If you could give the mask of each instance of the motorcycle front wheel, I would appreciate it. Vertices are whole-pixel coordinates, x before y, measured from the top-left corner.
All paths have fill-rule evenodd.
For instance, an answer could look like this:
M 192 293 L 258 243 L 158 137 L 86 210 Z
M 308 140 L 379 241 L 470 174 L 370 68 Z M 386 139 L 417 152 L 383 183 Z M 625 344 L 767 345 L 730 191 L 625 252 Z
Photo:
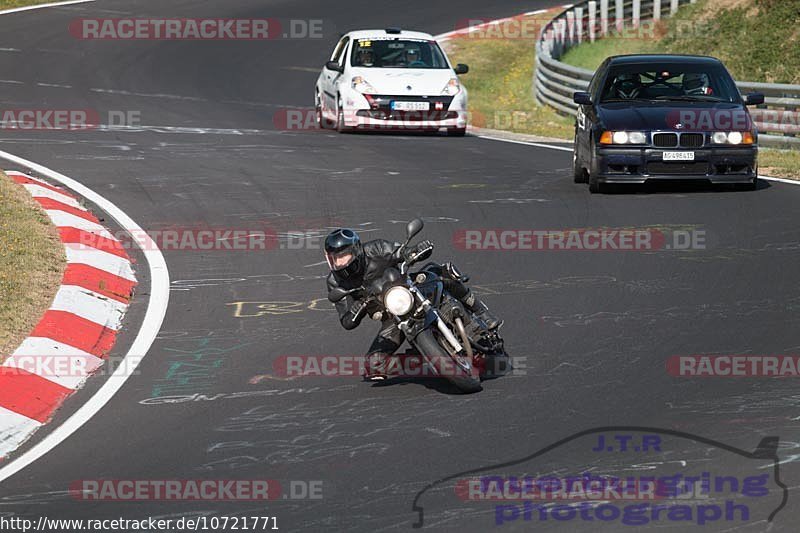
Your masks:
M 444 347 L 441 346 L 438 340 L 431 330 L 427 330 L 422 332 L 416 337 L 415 342 L 416 346 L 420 352 L 434 368 L 439 375 L 455 386 L 461 391 L 465 393 L 471 393 L 478 392 L 482 390 L 480 379 L 474 376 L 456 363 Z

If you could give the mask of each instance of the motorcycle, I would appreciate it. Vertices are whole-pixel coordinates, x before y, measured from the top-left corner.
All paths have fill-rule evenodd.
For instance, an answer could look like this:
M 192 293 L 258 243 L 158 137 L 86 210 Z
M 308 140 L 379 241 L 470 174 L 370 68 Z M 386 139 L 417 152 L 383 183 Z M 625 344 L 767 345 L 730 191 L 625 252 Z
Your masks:
M 349 295 L 357 293 L 366 294 L 369 302 L 374 302 L 380 310 L 372 316 L 378 321 L 387 315 L 392 317 L 414 350 L 428 362 L 434 375 L 446 379 L 462 392 L 470 393 L 482 390 L 481 380 L 501 376 L 512 369 L 497 327 L 490 331 L 484 322 L 445 290 L 440 264 L 428 263 L 417 272 L 410 272 L 411 267 L 432 255 L 432 248 L 399 263 L 398 268 L 387 268 L 382 276 L 367 285 L 348 290 L 336 288 L 329 293 L 329 300 L 335 303 Z M 411 241 L 424 227 L 422 219 L 414 219 L 407 224 L 406 240 L 396 252 L 400 258 Z M 459 281 L 467 282 L 468 278 L 459 274 Z

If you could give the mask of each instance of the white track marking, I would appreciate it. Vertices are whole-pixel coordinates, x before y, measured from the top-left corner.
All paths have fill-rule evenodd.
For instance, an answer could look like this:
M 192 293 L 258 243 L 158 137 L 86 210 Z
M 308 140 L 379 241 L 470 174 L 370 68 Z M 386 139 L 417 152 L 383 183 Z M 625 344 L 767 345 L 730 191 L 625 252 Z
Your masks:
M 36 85 L 40 87 L 57 88 L 61 88 L 70 89 L 74 87 L 70 85 L 57 84 L 51 83 L 37 82 Z
M 180 95 L 157 93 L 143 93 L 117 89 L 91 88 L 88 91 L 100 93 L 142 97 L 170 99 L 203 102 L 209 102 L 206 99 L 199 97 Z
M 150 286 L 150 294 L 145 315 L 137 335 L 120 365 L 95 394 L 63 423 L 24 453 L 5 464 L 0 470 L 0 483 L 41 458 L 64 441 L 86 423 L 106 405 L 130 378 L 151 347 L 162 325 L 168 306 L 170 293 L 169 271 L 162 253 L 154 244 L 141 251 L 149 268 Z M 96 205 L 114 219 L 120 226 L 138 235 L 144 234 L 144 230 L 120 208 L 94 191 L 75 180 L 41 165 L 0 150 L 1 157 L 60 183 Z M 4 446 L 2 434 L 0 436 L 0 455 Z
M 68 263 L 74 263 L 87 265 L 131 281 L 136 281 L 129 259 L 123 258 L 113 254 L 85 245 L 78 243 L 65 243 L 65 250 Z
M 88 220 L 68 212 L 49 208 L 46 212 L 55 226 L 60 228 L 65 227 L 69 227 L 79 229 L 108 237 L 113 238 L 106 228 L 100 224 Z
M 49 309 L 51 310 L 68 312 L 110 329 L 117 330 L 121 329 L 121 321 L 128 307 L 128 304 L 117 301 L 80 286 L 68 285 L 61 285 Z
M 40 197 L 49 198 L 70 206 L 75 208 L 84 209 L 77 200 L 66 195 L 38 185 L 28 183 L 30 184 L 23 184 L 24 188 L 28 191 L 31 196 L 35 198 Z
M 39 337 L 28 337 L 13 354 L 5 360 L 2 366 L 22 369 L 67 388 L 74 390 L 78 389 L 90 375 L 103 365 L 103 359 L 66 344 L 61 343 L 52 339 Z M 65 375 L 57 375 L 60 370 Z
M 16 449 L 38 429 L 43 425 L 40 422 L 1 407 L 0 408 L 0 457 L 4 456 Z
M 496 137 L 485 135 L 479 134 L 475 136 L 477 137 L 490 140 L 526 145 L 543 148 L 553 149 L 555 150 L 572 152 L 572 148 L 568 147 L 544 144 L 540 143 L 526 141 Z
M 768 176 L 759 175 L 759 178 L 762 179 L 769 181 L 774 181 L 789 184 L 796 185 L 800 185 L 800 180 L 793 180 L 789 179 L 772 177 Z

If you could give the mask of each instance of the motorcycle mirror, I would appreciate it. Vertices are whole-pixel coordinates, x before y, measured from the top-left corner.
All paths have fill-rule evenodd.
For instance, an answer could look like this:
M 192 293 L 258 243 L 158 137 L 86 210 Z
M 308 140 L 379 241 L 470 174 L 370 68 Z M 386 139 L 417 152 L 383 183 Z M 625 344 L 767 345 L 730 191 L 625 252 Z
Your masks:
M 423 229 L 424 223 L 420 218 L 415 218 L 408 223 L 406 228 L 407 240 L 408 242 Z

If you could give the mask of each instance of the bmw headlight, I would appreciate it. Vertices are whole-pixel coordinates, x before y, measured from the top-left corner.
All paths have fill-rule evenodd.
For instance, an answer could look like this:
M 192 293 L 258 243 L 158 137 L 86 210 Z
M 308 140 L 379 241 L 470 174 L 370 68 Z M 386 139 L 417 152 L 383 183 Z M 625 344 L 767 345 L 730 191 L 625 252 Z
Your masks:
M 600 138 L 600 144 L 647 144 L 647 136 L 645 132 L 639 131 L 604 131 Z
M 716 144 L 728 144 L 732 145 L 749 144 L 754 144 L 754 139 L 752 132 L 741 132 L 737 131 L 723 132 L 719 131 L 712 134 L 712 141 Z
M 447 84 L 442 91 L 440 95 L 447 96 L 453 96 L 457 95 L 460 91 L 460 83 L 458 79 L 454 77 L 449 80 Z
M 384 304 L 388 311 L 397 316 L 403 316 L 410 312 L 413 308 L 414 300 L 412 293 L 406 288 L 401 286 L 397 286 L 388 290 L 384 297 Z
M 375 94 L 378 92 L 361 76 L 356 76 L 352 78 L 351 85 L 353 89 L 363 94 Z

